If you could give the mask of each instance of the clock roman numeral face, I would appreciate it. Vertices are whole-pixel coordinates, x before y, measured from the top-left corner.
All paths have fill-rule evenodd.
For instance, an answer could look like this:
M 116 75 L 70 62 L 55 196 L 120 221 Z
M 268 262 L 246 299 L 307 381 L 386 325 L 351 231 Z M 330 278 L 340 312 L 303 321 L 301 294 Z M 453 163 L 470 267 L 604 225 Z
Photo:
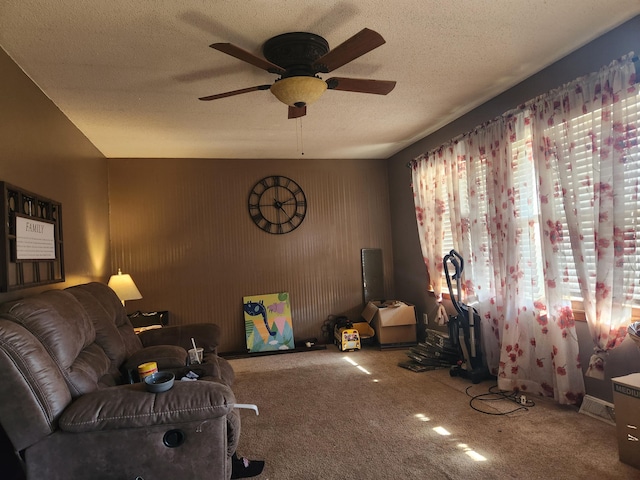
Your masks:
M 307 206 L 305 194 L 300 186 L 294 181 L 287 177 L 281 176 L 270 176 L 262 179 L 256 183 L 249 195 L 248 206 L 250 217 L 257 226 L 266 232 L 273 234 L 282 234 L 291 232 L 299 226 L 305 218 Z

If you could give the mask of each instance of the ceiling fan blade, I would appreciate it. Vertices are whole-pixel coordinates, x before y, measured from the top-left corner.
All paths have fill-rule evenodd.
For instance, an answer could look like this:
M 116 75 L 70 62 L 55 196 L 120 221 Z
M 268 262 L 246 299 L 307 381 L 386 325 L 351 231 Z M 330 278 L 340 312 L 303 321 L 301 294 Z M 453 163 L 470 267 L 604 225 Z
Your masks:
M 251 87 L 246 88 L 213 95 L 198 98 L 199 100 L 206 101 L 214 100 L 228 97 L 238 95 L 255 91 L 260 90 L 268 90 L 271 85 L 261 85 L 257 86 Z
M 288 117 L 289 119 L 293 119 L 301 117 L 306 115 L 306 106 L 301 107 L 297 107 L 289 106 L 288 113 Z
M 394 89 L 396 82 L 392 81 L 375 80 L 337 77 L 333 77 L 325 81 L 327 82 L 329 89 L 382 95 L 386 95 Z
M 332 71 L 384 44 L 386 42 L 380 34 L 365 27 L 364 29 L 327 53 L 316 61 L 314 65 L 318 72 L 327 73 Z
M 215 43 L 210 45 L 210 47 L 234 57 L 271 73 L 282 74 L 286 71 L 283 68 L 268 61 L 262 58 L 258 57 L 247 51 L 230 43 Z

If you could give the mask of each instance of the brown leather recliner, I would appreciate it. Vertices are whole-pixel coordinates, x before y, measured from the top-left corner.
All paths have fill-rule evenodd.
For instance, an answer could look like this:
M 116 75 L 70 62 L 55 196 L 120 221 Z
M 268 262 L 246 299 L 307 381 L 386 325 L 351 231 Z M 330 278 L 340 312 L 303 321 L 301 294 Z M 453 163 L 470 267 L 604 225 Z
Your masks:
M 173 328 L 177 336 L 171 337 L 171 327 L 147 336 L 136 336 L 121 303 L 113 291 L 103 284 L 90 283 L 61 290 L 54 290 L 0 305 L 0 423 L 23 462 L 28 479 L 179 479 L 229 479 L 231 475 L 231 457 L 237 446 L 240 433 L 240 423 L 231 386 L 233 371 L 229 363 L 216 356 L 217 325 Z M 172 370 L 177 376 L 173 389 L 162 393 L 149 393 L 141 383 L 128 384 L 131 370 L 143 361 L 157 361 L 160 370 Z M 192 368 L 184 365 L 192 336 L 207 351 L 204 364 L 199 366 L 202 381 L 179 381 L 180 375 Z M 174 338 L 174 345 L 161 344 Z

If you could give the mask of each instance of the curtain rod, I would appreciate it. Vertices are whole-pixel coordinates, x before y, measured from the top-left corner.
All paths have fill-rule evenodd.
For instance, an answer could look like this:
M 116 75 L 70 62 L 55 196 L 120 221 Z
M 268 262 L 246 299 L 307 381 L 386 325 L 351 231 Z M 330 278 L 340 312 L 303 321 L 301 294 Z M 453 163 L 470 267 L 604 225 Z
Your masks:
M 634 65 L 636 71 L 636 75 L 635 80 L 636 80 L 636 84 L 640 84 L 640 57 L 634 55 L 631 59 Z M 513 111 L 518 110 L 518 108 L 508 111 L 497 117 L 483 124 L 489 123 L 498 119 L 508 114 Z M 465 136 L 470 132 L 466 132 L 461 134 L 460 134 L 449 141 L 454 142 L 459 138 Z M 406 167 L 411 168 L 413 160 L 407 162 Z M 525 102 L 525 106 L 528 102 Z M 534 100 L 536 97 L 530 101 Z

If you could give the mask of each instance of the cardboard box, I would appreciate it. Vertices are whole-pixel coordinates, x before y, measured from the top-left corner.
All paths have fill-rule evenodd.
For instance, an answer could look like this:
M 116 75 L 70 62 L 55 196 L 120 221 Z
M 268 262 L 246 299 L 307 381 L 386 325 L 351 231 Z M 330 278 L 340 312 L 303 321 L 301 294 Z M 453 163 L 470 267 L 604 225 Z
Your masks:
M 375 301 L 367 304 L 361 315 L 372 326 L 375 331 L 378 342 L 381 346 L 390 346 L 396 344 L 417 344 L 415 306 L 397 301 L 388 301 L 383 303 Z
M 640 373 L 635 373 L 625 376 L 612 378 L 616 425 L 616 435 L 618 440 L 619 456 L 620 461 L 640 469 Z

